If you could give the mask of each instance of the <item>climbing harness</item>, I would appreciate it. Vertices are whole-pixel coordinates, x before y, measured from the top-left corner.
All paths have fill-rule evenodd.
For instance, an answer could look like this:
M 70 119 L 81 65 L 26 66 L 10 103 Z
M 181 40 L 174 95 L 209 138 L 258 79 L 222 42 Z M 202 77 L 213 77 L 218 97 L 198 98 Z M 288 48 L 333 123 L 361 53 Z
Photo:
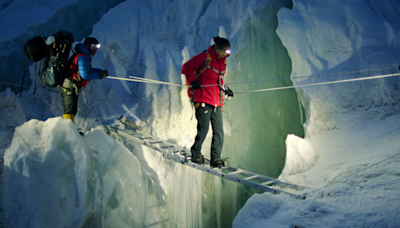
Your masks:
M 219 71 L 212 67 L 208 65 L 207 67 L 215 72 L 219 74 L 219 82 L 218 84 L 223 91 L 229 90 L 228 89 L 228 88 L 226 84 L 224 79 L 224 75 L 222 75 L 226 72 L 224 71 Z

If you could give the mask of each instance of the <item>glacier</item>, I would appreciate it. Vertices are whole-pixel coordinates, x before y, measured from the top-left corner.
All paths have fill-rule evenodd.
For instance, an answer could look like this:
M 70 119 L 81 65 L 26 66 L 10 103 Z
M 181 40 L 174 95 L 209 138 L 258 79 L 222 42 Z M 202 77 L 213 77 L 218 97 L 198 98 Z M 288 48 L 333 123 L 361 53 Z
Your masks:
M 395 1 L 360 0 L 352 2 L 333 0 L 322 2 L 307 0 L 140 1 L 134 0 L 101 2 L 87 1 L 39 1 L 27 4 L 24 0 L 5 1 L 1 4 L 0 19 L 2 28 L 0 60 L 2 64 L 0 111 L 0 153 L 2 158 L 0 227 L 289 227 L 394 227 L 400 223 L 397 217 L 399 177 L 397 169 L 399 102 L 397 77 L 318 86 L 300 87 L 307 84 L 396 73 L 399 65 L 397 58 L 400 4 Z M 111 76 L 121 77 L 136 76 L 179 84 L 186 84 L 179 70 L 185 61 L 208 47 L 213 36 L 219 35 L 230 39 L 232 54 L 228 59 L 227 82 L 236 94 L 225 106 L 224 117 L 225 144 L 222 154 L 234 166 L 307 187 L 304 192 L 293 191 L 294 194 L 307 194 L 306 200 L 297 200 L 285 195 L 271 195 L 199 172 L 167 160 L 156 152 L 127 141 L 121 142 L 112 139 L 103 131 L 102 123 L 126 115 L 142 127 L 145 132 L 186 147 L 192 146 L 196 130 L 194 113 L 184 87 L 112 80 L 92 81 L 79 98 L 79 109 L 75 125 L 61 118 L 62 108 L 59 95 L 56 90 L 42 88 L 36 75 L 37 65 L 30 63 L 23 93 L 19 94 L 25 58 L 21 46 L 33 35 L 47 36 L 61 29 L 71 30 L 78 41 L 90 34 L 100 40 L 102 47 L 92 61 L 93 67 L 107 69 Z M 251 91 L 293 85 L 299 88 L 255 93 Z M 201 152 L 207 157 L 211 141 L 209 134 Z M 86 133 L 83 138 L 77 133 L 76 127 Z

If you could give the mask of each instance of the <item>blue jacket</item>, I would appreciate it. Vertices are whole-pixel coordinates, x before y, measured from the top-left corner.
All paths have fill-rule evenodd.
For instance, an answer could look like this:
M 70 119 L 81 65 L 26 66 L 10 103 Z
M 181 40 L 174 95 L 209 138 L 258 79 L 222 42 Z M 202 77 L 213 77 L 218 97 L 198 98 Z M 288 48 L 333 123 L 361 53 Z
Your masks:
M 91 57 L 88 49 L 84 44 L 80 43 L 75 46 L 76 53 L 84 53 L 84 55 L 80 55 L 76 60 L 78 67 L 80 77 L 84 80 L 88 80 L 99 79 L 101 71 L 101 69 L 93 68 L 91 68 Z

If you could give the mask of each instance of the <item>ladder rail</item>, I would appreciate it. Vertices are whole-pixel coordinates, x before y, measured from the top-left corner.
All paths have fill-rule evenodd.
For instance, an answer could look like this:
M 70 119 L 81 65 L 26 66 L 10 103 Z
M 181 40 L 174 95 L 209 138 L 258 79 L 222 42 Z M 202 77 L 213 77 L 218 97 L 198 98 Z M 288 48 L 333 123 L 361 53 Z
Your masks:
M 218 169 L 209 167 L 192 162 L 191 161 L 191 154 L 190 150 L 163 140 L 154 136 L 147 134 L 136 129 L 122 129 L 104 124 L 104 125 L 107 130 L 125 138 L 155 150 L 163 154 L 164 157 L 187 166 L 206 172 L 219 177 L 265 191 L 266 192 L 270 192 L 275 194 L 284 193 L 296 198 L 303 199 L 306 197 L 298 195 L 269 186 L 272 185 L 276 185 L 280 187 L 289 187 L 298 190 L 302 190 L 306 189 L 303 187 L 284 182 L 276 179 L 251 172 L 241 169 L 229 166 Z M 116 137 L 113 133 L 108 135 Z M 235 175 L 242 175 L 245 177 L 239 177 Z M 222 172 L 223 169 L 226 172 Z
M 284 193 L 290 195 L 293 197 L 298 198 L 302 198 L 302 196 L 301 196 L 281 190 L 277 189 L 264 185 L 240 178 L 233 175 L 228 174 L 230 173 L 225 173 L 218 170 L 194 163 L 190 161 L 184 164 L 190 167 L 196 168 L 197 169 L 220 177 L 226 179 L 239 183 L 268 192 L 275 193 L 273 194 Z
M 162 141 L 162 140 L 156 137 L 140 133 L 146 138 L 144 139 L 138 138 L 131 135 L 124 130 L 116 128 L 106 125 L 106 128 L 110 131 L 114 132 L 126 138 L 143 145 L 160 152 L 166 157 L 175 161 L 182 164 L 187 161 L 188 154 L 187 156 L 186 151 L 185 150 L 185 154 L 179 153 L 180 154 L 174 153 L 172 152 L 176 150 L 169 150 L 161 147 L 173 148 L 178 147 L 173 144 L 168 142 L 163 141 L 163 146 L 162 147 L 159 143 L 155 144 L 150 140 L 161 141 Z M 180 151 L 182 151 L 182 147 Z
M 265 176 L 248 171 L 232 167 L 231 166 L 228 170 L 233 172 L 230 174 L 240 174 L 246 176 L 244 179 L 251 180 L 258 180 L 265 183 L 268 182 L 269 184 L 273 184 L 284 187 L 286 186 L 290 186 L 295 188 L 299 190 L 304 190 L 305 188 L 301 186 L 295 185 L 281 181 L 277 179 Z

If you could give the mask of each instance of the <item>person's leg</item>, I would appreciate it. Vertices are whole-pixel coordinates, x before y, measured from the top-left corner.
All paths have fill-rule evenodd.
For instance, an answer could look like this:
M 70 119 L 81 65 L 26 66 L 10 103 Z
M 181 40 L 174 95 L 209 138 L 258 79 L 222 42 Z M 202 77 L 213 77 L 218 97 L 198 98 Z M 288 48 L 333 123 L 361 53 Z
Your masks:
M 206 105 L 203 108 L 201 104 L 196 110 L 196 118 L 198 122 L 197 125 L 197 134 L 195 138 L 195 141 L 192 147 L 191 146 L 192 160 L 201 157 L 201 148 L 209 129 L 210 116 L 210 112 L 211 112 L 210 106 Z
M 223 108 L 219 107 L 212 110 L 212 113 L 210 118 L 213 131 L 213 135 L 211 147 L 211 165 L 216 159 L 220 158 L 223 146 L 224 138 L 223 126 L 222 109 Z
M 64 111 L 63 118 L 70 119 L 74 122 L 74 118 L 77 112 L 78 98 L 77 92 L 77 88 L 76 84 L 72 83 L 69 79 L 65 79 L 63 85 L 59 87 L 59 90 L 63 101 Z

